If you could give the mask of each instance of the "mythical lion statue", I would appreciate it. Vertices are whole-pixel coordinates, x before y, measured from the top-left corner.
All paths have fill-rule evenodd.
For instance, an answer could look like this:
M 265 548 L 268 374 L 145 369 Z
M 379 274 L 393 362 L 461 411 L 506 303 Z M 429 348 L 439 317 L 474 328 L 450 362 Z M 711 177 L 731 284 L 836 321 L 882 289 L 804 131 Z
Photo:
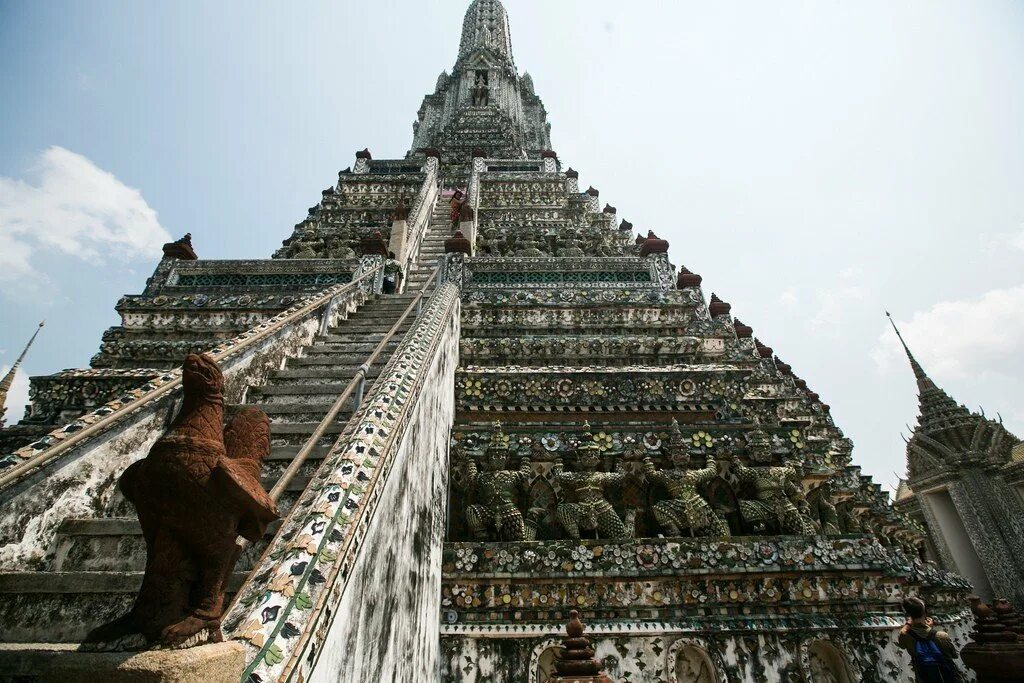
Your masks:
M 175 647 L 219 641 L 226 585 L 239 555 L 238 536 L 258 542 L 270 522 L 277 518 L 276 506 L 260 484 L 260 469 L 270 450 L 269 418 L 258 408 L 243 408 L 224 430 L 223 374 L 210 355 L 188 354 L 182 368 L 183 404 L 169 431 L 154 444 L 146 457 L 126 468 L 117 485 L 137 511 L 147 550 L 146 570 L 141 588 L 131 612 L 90 632 L 86 642 L 109 643 L 142 634 L 148 644 Z

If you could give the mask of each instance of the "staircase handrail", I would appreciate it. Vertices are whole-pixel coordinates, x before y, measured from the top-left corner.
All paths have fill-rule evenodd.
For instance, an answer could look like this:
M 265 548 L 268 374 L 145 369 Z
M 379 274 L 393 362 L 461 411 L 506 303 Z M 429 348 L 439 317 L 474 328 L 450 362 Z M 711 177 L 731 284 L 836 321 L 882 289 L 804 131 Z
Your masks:
M 416 260 L 423 237 L 427 231 L 438 194 L 438 169 L 436 159 L 428 157 L 427 164 L 427 173 L 417 197 L 412 215 L 408 224 L 409 242 L 406 247 L 404 262 L 401 264 L 403 272 L 407 278 L 411 266 Z
M 5 489 L 28 473 L 46 464 L 75 446 L 101 433 L 109 427 L 181 386 L 181 368 L 179 367 L 147 383 L 151 388 L 127 403 L 115 408 L 109 403 L 51 432 L 32 444 L 15 451 L 15 456 L 25 451 L 25 460 L 0 473 L 0 490 Z M 348 282 L 333 286 L 316 295 L 299 302 L 270 319 L 215 347 L 209 353 L 218 364 L 237 355 L 320 307 L 325 306 L 324 316 L 330 316 L 336 301 L 358 290 L 367 278 L 374 278 L 383 270 L 384 262 L 380 261 Z M 47 439 L 58 439 L 57 443 L 46 444 L 42 449 L 32 447 Z
M 269 493 L 271 499 L 276 502 L 298 472 L 350 397 L 355 393 L 357 406 L 361 401 L 367 375 L 371 367 L 415 307 L 418 315 L 421 309 L 421 302 L 428 287 L 436 277 L 440 268 L 435 268 L 419 292 L 411 301 L 387 333 L 357 370 L 355 374 L 321 420 L 311 435 L 304 443 Z
M 374 386 L 368 390 L 368 403 L 360 406 L 310 481 L 324 481 L 331 467 L 339 467 L 339 458 L 346 459 L 350 448 L 362 452 L 363 445 L 382 439 L 366 456 L 374 460 L 369 478 L 360 480 L 361 470 L 370 465 L 363 459 L 342 476 L 353 479 L 342 481 L 332 476 L 332 486 L 338 485 L 346 494 L 330 503 L 330 509 L 313 504 L 326 493 L 321 486 L 308 486 L 292 507 L 273 540 L 264 550 L 224 613 L 224 638 L 245 644 L 247 650 L 245 678 L 263 664 L 273 667 L 282 662 L 286 673 L 263 680 L 286 680 L 296 664 L 299 655 L 312 632 L 313 624 L 300 624 L 298 637 L 282 633 L 298 600 L 312 600 L 314 604 L 296 608 L 303 613 L 320 614 L 328 593 L 313 593 L 312 574 L 323 571 L 322 577 L 342 585 L 329 591 L 331 596 L 343 594 L 349 557 L 353 562 L 361 547 L 360 539 L 366 529 L 366 517 L 374 506 L 374 490 L 382 473 L 386 476 L 389 456 L 403 435 L 400 425 L 416 391 L 410 388 L 393 397 L 398 403 L 385 402 L 398 410 L 371 419 L 377 428 L 373 433 L 360 431 L 362 424 L 391 390 Z M 382 378 L 404 382 L 411 376 L 415 388 L 422 385 L 424 376 L 403 366 L 410 362 L 405 355 L 424 343 L 422 327 L 440 327 L 443 320 L 450 317 L 459 300 L 454 283 L 439 282 L 431 292 L 425 290 L 445 268 L 443 260 L 428 279 L 416 300 L 410 302 L 407 313 L 426 300 L 427 313 L 419 318 L 405 335 L 383 371 Z M 275 596 L 284 598 L 286 605 L 269 619 L 252 613 L 264 608 L 250 599 L 252 591 L 263 592 L 267 578 L 280 571 L 282 561 L 291 564 L 301 561 L 292 553 L 281 555 L 282 544 L 309 556 L 300 575 L 288 570 L 298 592 L 276 591 Z M 324 536 L 316 541 L 292 534 L 312 520 L 341 514 L 332 523 L 340 536 L 320 529 Z M 340 547 L 328 552 L 323 544 L 329 538 Z M 274 654 L 274 663 L 264 657 L 271 650 Z M 258 576 L 259 586 L 252 588 Z

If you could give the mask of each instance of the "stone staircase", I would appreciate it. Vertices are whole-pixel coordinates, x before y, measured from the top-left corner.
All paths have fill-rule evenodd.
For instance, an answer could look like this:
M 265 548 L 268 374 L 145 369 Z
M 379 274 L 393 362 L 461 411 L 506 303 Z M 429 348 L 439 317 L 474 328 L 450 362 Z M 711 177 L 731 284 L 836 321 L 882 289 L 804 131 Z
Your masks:
M 411 267 L 407 276 L 406 291 L 419 291 L 437 266 L 439 259 L 444 253 L 444 241 L 453 234 L 450 219 L 450 198 L 439 193 L 438 198 L 433 208 L 429 224 L 420 245 L 416 261 Z
M 32 658 L 46 657 L 45 645 L 37 651 L 18 643 L 78 643 L 90 629 L 127 611 L 141 583 L 146 553 L 140 528 L 130 505 L 123 501 L 104 517 L 66 519 L 57 532 L 54 558 L 44 566 L 0 574 L 0 670 L 6 674 L 16 667 L 28 675 L 40 663 Z M 263 408 L 271 420 L 272 451 L 263 468 L 263 484 L 269 491 L 362 364 L 415 296 L 414 292 L 398 295 L 376 295 L 326 334 L 319 335 L 282 369 L 273 373 L 265 385 L 248 389 L 245 403 Z M 282 516 L 288 512 L 355 410 L 353 395 L 278 501 Z M 229 591 L 236 590 L 279 525 L 274 524 L 262 542 L 253 545 L 240 557 Z M 367 391 L 380 373 L 416 316 L 411 312 L 367 375 Z

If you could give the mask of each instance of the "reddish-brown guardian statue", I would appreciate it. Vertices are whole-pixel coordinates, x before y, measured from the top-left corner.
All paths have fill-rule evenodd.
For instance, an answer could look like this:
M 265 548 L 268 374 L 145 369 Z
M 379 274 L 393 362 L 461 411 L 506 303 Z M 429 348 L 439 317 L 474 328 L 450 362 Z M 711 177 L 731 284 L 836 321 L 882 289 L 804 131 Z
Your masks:
M 262 461 L 270 452 L 270 428 L 267 416 L 257 408 L 242 408 L 224 430 L 224 378 L 215 361 L 207 355 L 189 354 L 182 368 L 183 404 L 168 433 L 155 443 L 146 457 L 125 469 L 118 486 L 137 511 L 147 548 L 146 574 L 132 611 L 90 633 L 87 642 L 115 642 L 133 634 L 141 634 L 149 644 L 177 647 L 221 640 L 220 619 L 223 610 L 226 585 L 239 554 L 238 535 L 255 542 L 261 538 L 268 523 L 277 518 L 276 506 L 259 483 Z

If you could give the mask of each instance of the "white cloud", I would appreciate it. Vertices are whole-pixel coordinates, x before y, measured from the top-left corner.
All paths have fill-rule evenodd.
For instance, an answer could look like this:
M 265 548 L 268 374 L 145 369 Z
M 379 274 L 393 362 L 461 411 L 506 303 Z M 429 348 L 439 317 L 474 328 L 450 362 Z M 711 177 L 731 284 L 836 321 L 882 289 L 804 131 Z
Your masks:
M 19 369 L 15 376 L 12 386 L 7 396 L 6 405 L 7 410 L 4 418 L 7 425 L 13 425 L 22 418 L 25 406 L 29 403 L 29 379 L 25 372 Z M 4 365 L 0 370 L 0 378 L 5 377 L 9 369 L 10 365 Z
M 44 151 L 30 171 L 28 180 L 0 177 L 0 283 L 15 286 L 22 290 L 37 289 L 48 280 L 33 257 L 40 251 L 55 250 L 96 265 L 102 265 L 112 259 L 125 261 L 158 253 L 160 246 L 171 238 L 159 223 L 156 213 L 137 190 L 129 187 L 79 154 L 54 146 Z
M 915 356 L 932 376 L 939 378 L 960 378 L 989 373 L 1019 375 L 1024 367 L 1019 351 L 1024 342 L 1024 285 L 1009 288 L 992 290 L 976 298 L 941 302 L 922 312 L 916 312 L 908 322 L 896 321 L 903 335 Z M 881 370 L 889 370 L 894 362 L 903 362 L 904 353 L 894 333 L 888 328 L 880 335 L 872 356 Z

